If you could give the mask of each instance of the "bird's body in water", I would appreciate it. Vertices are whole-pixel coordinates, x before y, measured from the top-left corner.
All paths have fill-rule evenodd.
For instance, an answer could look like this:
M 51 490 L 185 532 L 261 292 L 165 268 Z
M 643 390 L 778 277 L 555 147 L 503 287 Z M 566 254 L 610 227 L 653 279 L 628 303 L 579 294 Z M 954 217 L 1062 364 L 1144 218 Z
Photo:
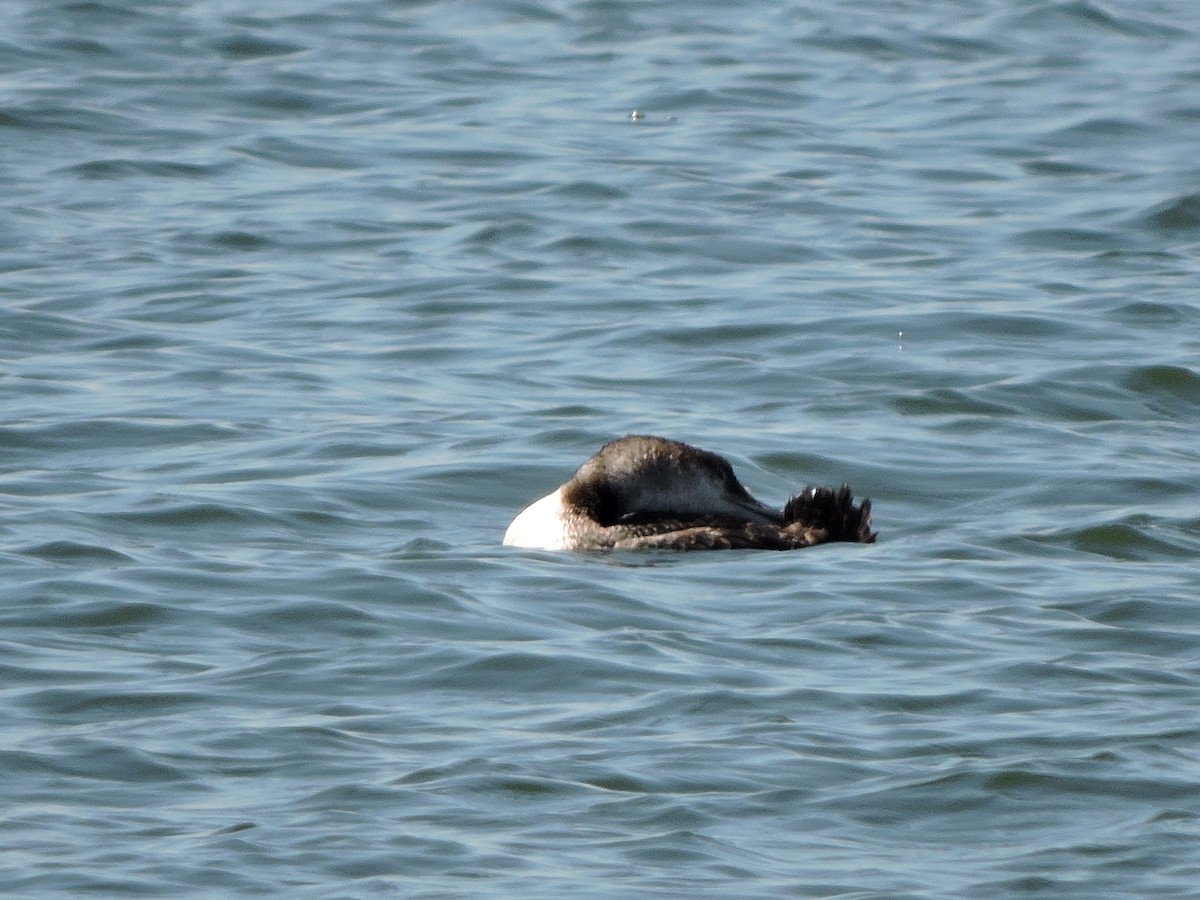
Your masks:
M 762 504 L 747 492 L 723 457 L 680 442 L 653 436 L 631 435 L 607 443 L 560 488 L 526 508 L 513 520 L 504 537 L 505 545 L 552 550 L 655 549 L 690 550 L 737 549 L 795 549 L 836 541 L 872 543 L 876 536 L 870 529 L 870 500 L 864 500 L 856 506 L 849 488 L 805 488 L 778 510 Z

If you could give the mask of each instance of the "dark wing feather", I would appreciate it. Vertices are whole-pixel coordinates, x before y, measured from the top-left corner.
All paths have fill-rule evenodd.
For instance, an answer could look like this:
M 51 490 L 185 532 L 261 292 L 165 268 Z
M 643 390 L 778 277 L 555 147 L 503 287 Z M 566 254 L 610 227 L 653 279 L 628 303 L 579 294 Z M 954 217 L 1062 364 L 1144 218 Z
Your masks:
M 843 485 L 836 490 L 822 487 L 808 488 L 791 498 L 784 507 L 784 517 L 785 527 L 801 524 L 826 531 L 826 541 L 844 541 L 864 543 L 873 543 L 877 535 L 871 531 L 871 501 L 865 499 L 856 507 L 850 487 Z
M 706 525 L 685 528 L 653 534 L 623 537 L 614 544 L 615 549 L 656 549 L 685 551 L 739 549 L 765 549 L 782 550 L 791 548 L 781 529 L 774 527 L 744 524 L 730 527 L 722 527 Z
M 684 516 L 638 519 L 629 516 L 624 521 L 601 529 L 604 538 L 594 544 L 594 549 L 654 549 L 687 551 L 733 549 L 791 550 L 837 541 L 871 543 L 877 535 L 870 530 L 870 500 L 864 500 L 856 506 L 849 487 L 836 488 L 809 488 L 791 498 L 785 506 L 782 526 L 748 522 L 724 516 Z

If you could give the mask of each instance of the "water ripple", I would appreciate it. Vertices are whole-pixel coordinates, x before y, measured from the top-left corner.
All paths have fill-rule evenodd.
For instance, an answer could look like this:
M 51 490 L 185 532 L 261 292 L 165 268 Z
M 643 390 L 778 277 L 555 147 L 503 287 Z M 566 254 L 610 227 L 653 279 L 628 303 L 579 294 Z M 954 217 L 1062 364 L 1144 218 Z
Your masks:
M 2 4 L 0 128 L 6 189 L 0 221 L 0 570 L 7 722 L 0 750 L 6 805 L 0 835 L 12 894 L 411 896 L 614 896 L 1109 897 L 1190 895 L 1200 831 L 1195 713 L 1200 697 L 1197 297 L 1197 32 L 1183 3 L 910 4 L 558 3 L 447 4 L 288 0 L 249 11 L 226 4 Z M 874 500 L 880 543 L 792 553 L 566 555 L 505 549 L 498 542 L 515 510 L 558 485 L 607 438 L 658 431 L 725 453 L 756 496 L 779 501 L 805 483 L 847 483 Z

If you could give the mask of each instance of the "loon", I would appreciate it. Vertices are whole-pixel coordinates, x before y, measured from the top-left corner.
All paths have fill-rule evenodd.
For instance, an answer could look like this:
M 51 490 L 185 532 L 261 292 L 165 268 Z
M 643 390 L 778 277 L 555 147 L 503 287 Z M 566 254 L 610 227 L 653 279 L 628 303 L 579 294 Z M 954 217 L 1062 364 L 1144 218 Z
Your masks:
M 850 488 L 809 487 L 790 498 L 780 511 L 755 500 L 737 479 L 729 462 L 719 455 L 674 440 L 646 435 L 630 435 L 608 442 L 576 471 L 565 484 L 520 512 L 505 531 L 503 545 L 532 549 L 561 550 L 661 549 L 674 550 L 760 549 L 789 550 L 838 541 L 873 543 L 877 535 L 871 531 L 870 501 L 865 499 L 856 507 Z

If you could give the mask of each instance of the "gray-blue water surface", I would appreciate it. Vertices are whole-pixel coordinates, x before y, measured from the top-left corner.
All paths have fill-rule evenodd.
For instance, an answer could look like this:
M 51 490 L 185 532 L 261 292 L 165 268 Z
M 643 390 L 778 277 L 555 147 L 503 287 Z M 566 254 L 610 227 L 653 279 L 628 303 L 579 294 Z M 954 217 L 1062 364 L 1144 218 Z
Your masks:
M 1197 897 L 1200 865 L 1200 19 L 1192 0 L 767 3 L 565 0 L 497 2 L 12 2 L 0 6 L 0 664 L 3 675 L 0 858 L 7 890 L 22 896 L 444 896 Z M 849 484 L 874 500 L 880 543 L 785 553 L 558 555 L 499 547 L 506 522 L 611 437 L 655 431 L 727 454 L 753 492 L 776 503 L 805 483 Z

